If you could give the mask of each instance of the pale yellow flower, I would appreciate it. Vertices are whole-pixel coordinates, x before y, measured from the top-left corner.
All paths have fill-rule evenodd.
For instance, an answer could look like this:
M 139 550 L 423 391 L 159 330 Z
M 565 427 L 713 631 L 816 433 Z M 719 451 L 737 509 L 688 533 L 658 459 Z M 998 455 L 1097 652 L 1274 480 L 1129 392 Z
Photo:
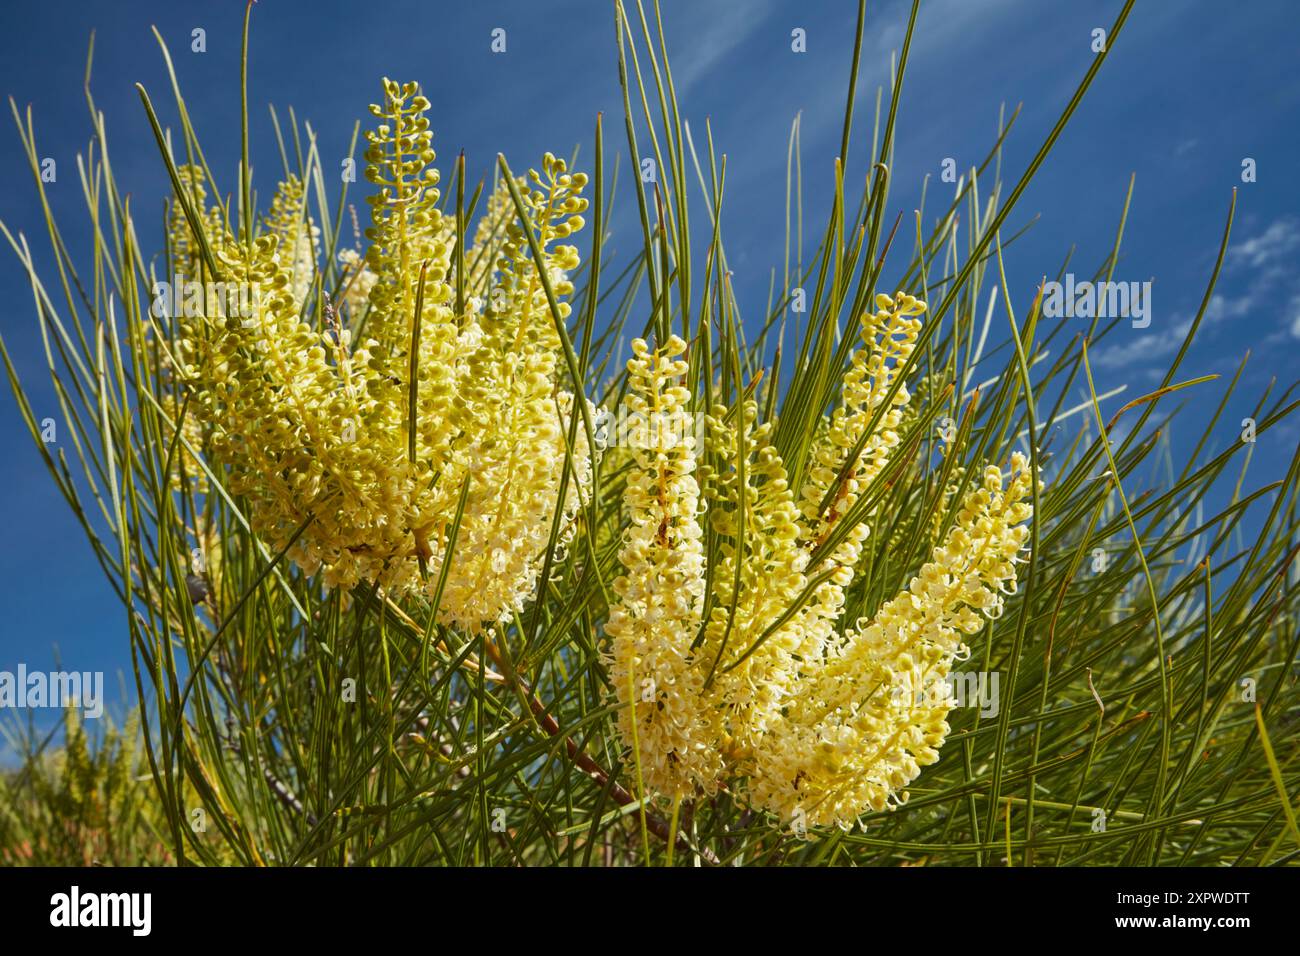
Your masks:
M 1028 463 L 1017 453 L 1006 486 L 997 467 L 986 468 L 983 483 L 965 496 L 954 526 L 907 588 L 829 648 L 822 667 L 803 685 L 757 749 L 751 788 L 754 801 L 787 821 L 797 820 L 807 826 L 833 824 L 848 828 L 867 810 L 879 811 L 906 799 L 905 789 L 925 765 L 935 762 L 949 728 L 945 718 L 955 704 L 945 684 L 954 660 L 967 652 L 962 639 L 981 630 L 984 619 L 1000 615 L 1005 595 L 1015 591 L 1017 557 L 1028 535 L 1030 477 Z
M 905 590 L 884 604 L 873 619 L 840 631 L 846 589 L 858 568 L 875 509 L 855 508 L 901 442 L 897 430 L 910 395 L 901 385 L 886 405 L 887 394 L 916 345 L 926 304 L 902 294 L 877 297 L 877 310 L 863 318 L 863 347 L 853 352 L 838 404 L 812 444 L 805 482 L 797 498 L 754 402 L 714 409 L 708 420 L 710 441 L 700 474 L 709 521 L 721 555 L 712 570 L 704 567 L 694 440 L 688 437 L 690 395 L 679 381 L 687 370 L 677 338 L 655 353 L 634 342 L 628 408 L 656 425 L 633 442 L 635 461 L 624 497 L 632 525 L 619 558 L 625 569 L 606 629 L 613 639 L 611 675 L 621 706 L 619 727 L 625 743 L 634 747 L 648 789 L 666 799 L 713 792 L 727 778 L 756 805 L 794 826 L 852 826 L 861 814 L 906 800 L 906 787 L 939 753 L 953 701 L 945 683 L 954 660 L 967 651 L 961 639 L 1001 612 L 1003 597 L 1015 589 L 1015 562 L 1027 536 L 1029 464 L 1016 455 L 1007 484 L 994 466 L 964 498 L 949 533 Z M 702 621 L 705 580 L 712 580 L 708 619 Z M 843 538 L 827 552 L 832 534 Z
M 281 188 L 267 232 L 249 245 L 224 231 L 210 235 L 225 280 L 237 284 L 253 301 L 249 315 L 214 307 L 182 325 L 182 355 L 215 458 L 226 468 L 231 491 L 246 498 L 253 527 L 277 550 L 303 529 L 287 556 L 332 588 L 374 583 L 395 591 L 422 590 L 431 595 L 443 581 L 440 620 L 469 629 L 511 617 L 533 596 L 557 509 L 562 520 L 561 546 L 573 535 L 573 519 L 590 487 L 592 453 L 581 428 L 570 460 L 565 436 L 578 405 L 561 380 L 560 341 L 530 248 L 517 218 L 509 221 L 485 282 L 490 285 L 487 309 L 457 308 L 452 259 L 456 219 L 441 212 L 425 99 L 416 87 L 385 81 L 385 103 L 371 108 L 381 122 L 367 134 L 367 178 L 375 185 L 365 261 L 344 258 L 368 300 L 347 299 L 348 322 L 318 328 L 302 316 L 315 262 L 311 224 L 296 201 L 302 189 L 292 181 Z M 573 287 L 566 275 L 579 265 L 575 247 L 558 243 L 582 227 L 584 177 L 548 154 L 525 196 L 527 228 L 535 230 L 564 319 Z M 465 502 L 452 559 L 444 566 L 463 489 Z M 563 501 L 558 491 L 567 459 L 574 472 Z M 412 370 L 417 378 L 412 409 Z
M 688 393 L 679 383 L 688 366 L 679 359 L 686 344 L 676 336 L 652 353 L 641 339 L 633 342 L 634 357 L 629 363 L 629 409 L 636 420 L 628 438 L 637 466 L 629 476 L 624 502 L 630 524 L 619 557 L 627 572 L 613 583 L 619 600 L 611 609 L 605 631 L 611 636 L 610 674 L 620 705 L 618 724 L 624 740 L 635 746 L 642 781 L 650 792 L 672 798 L 714 789 L 723 765 L 717 745 L 720 717 L 703 693 L 705 673 L 690 648 L 700 625 L 705 583 L 694 436 L 686 404 Z
M 304 185 L 297 176 L 292 175 L 278 186 L 266 224 L 268 228 L 280 241 L 279 248 L 281 256 L 288 253 L 292 260 L 292 279 L 294 298 L 300 302 L 306 298 L 315 276 L 320 248 L 320 230 L 306 209 L 306 197 Z

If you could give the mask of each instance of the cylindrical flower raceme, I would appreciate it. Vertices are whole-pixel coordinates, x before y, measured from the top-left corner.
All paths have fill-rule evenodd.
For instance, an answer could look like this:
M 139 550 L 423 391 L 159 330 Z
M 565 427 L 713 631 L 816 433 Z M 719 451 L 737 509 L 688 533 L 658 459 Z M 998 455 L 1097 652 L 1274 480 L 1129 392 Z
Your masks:
M 708 694 L 725 716 L 725 752 L 730 760 L 742 759 L 765 726 L 768 715 L 778 710 L 798 673 L 803 640 L 801 623 L 797 618 L 759 640 L 797 600 L 806 583 L 803 571 L 809 555 L 798 543 L 803 530 L 782 459 L 769 441 L 771 423 L 756 424 L 758 404 L 749 400 L 740 406 L 740 415 L 729 416 L 726 407 L 718 406 L 709 418 L 710 449 L 724 464 L 704 469 L 704 485 L 710 510 L 710 523 L 719 543 L 721 558 L 713 570 L 713 602 L 700 650 L 711 675 Z
M 883 471 L 900 439 L 897 430 L 910 395 L 905 385 L 901 385 L 886 408 L 880 409 L 896 376 L 913 352 L 922 322 L 914 317 L 924 312 L 927 304 L 903 292 L 891 297 L 881 294 L 876 297 L 877 312 L 862 316 L 861 337 L 865 347 L 855 350 L 842 383 L 840 405 L 833 411 L 827 428 L 811 448 L 808 474 L 801 493 L 801 511 L 807 527 L 805 546 L 813 550 L 826 541 L 874 478 Z M 804 636 L 803 657 L 819 661 L 843 609 L 845 588 L 850 584 L 871 526 L 865 518 L 852 524 L 846 536 L 812 573 L 834 572 L 830 579 L 821 584 L 800 617 Z M 870 425 L 877 414 L 881 416 L 874 429 Z
M 1030 476 L 1028 461 L 1016 453 L 1005 488 L 999 468 L 986 467 L 982 484 L 965 495 L 953 527 L 906 589 L 883 605 L 871 620 L 847 632 L 842 642 L 831 647 L 819 672 L 811 676 L 760 746 L 751 783 L 754 801 L 786 820 L 799 819 L 807 825 L 834 824 L 848 829 L 866 811 L 879 811 L 906 799 L 905 787 L 920 773 L 920 767 L 934 762 L 949 729 L 946 718 L 954 703 L 947 681 L 953 661 L 964 654 L 963 637 L 979 632 L 986 618 L 1000 616 L 1004 595 L 1015 593 L 1017 557 L 1028 535 Z
M 297 176 L 292 175 L 278 186 L 267 221 L 268 229 L 279 238 L 281 255 L 292 255 L 293 292 L 296 300 L 303 301 L 307 298 L 316 273 L 320 249 L 320 230 L 306 209 L 305 186 Z
M 757 403 L 745 402 L 742 416 L 731 416 L 721 407 L 711 417 L 714 447 L 729 464 L 714 481 L 706 482 L 713 528 L 718 534 L 723 557 L 712 573 L 714 603 L 703 646 L 711 665 L 708 691 L 726 715 L 726 753 L 743 774 L 759 737 L 779 715 L 806 676 L 818 667 L 844 606 L 844 590 L 851 581 L 869 525 L 861 519 L 853 524 L 846 539 L 815 570 L 833 570 L 794 616 L 786 614 L 806 588 L 809 556 L 828 536 L 873 478 L 882 471 L 899 439 L 894 429 L 910 395 L 901 387 L 874 430 L 869 428 L 871 417 L 883 405 L 888 388 L 913 349 L 925 303 L 901 293 L 896 297 L 878 296 L 876 312 L 862 316 L 863 347 L 854 351 L 842 384 L 841 401 L 812 447 L 810 468 L 797 504 L 782 458 L 767 440 L 772 423 L 756 424 Z M 730 420 L 743 417 L 744 431 Z
M 619 557 L 625 571 L 612 585 L 619 600 L 611 607 L 605 631 L 611 637 L 610 674 L 620 706 L 618 724 L 624 741 L 633 747 L 644 787 L 652 793 L 675 799 L 714 790 L 724 767 L 719 749 L 720 715 L 704 692 L 705 670 L 691 648 L 700 626 L 705 583 L 699 489 L 695 473 L 697 452 L 687 390 L 678 383 L 687 370 L 684 341 L 675 336 L 653 352 L 641 339 L 633 341 L 634 358 L 629 361 L 629 407 L 632 423 L 625 438 L 636 460 L 627 480 L 624 502 L 630 524 Z

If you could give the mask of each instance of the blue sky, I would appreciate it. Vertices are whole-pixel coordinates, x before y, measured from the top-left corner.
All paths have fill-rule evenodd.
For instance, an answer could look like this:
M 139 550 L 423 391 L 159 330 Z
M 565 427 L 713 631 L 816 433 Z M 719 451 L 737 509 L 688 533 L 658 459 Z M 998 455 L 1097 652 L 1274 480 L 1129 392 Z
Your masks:
M 1270 377 L 1290 385 L 1300 338 L 1300 122 L 1300 9 L 1290 0 L 1244 0 L 1238 3 L 1140 0 L 1091 92 L 1010 220 L 1007 235 L 1038 214 L 1033 230 L 1006 252 L 1016 304 L 1026 302 L 1038 277 L 1054 273 L 1072 244 L 1078 273 L 1090 273 L 1109 251 L 1130 175 L 1137 178 L 1117 280 L 1154 282 L 1151 327 L 1119 330 L 1094 356 L 1101 390 L 1124 384 L 1133 398 L 1157 384 L 1204 292 L 1233 186 L 1240 187 L 1233 244 L 1215 302 L 1182 374 L 1230 373 L 1246 349 L 1253 351 L 1240 394 L 1211 445 L 1221 449 Z M 263 0 L 253 11 L 250 88 L 255 184 L 267 191 L 279 166 L 266 103 L 293 108 L 317 130 L 322 156 L 343 158 L 354 122 L 378 95 L 380 76 L 418 80 L 431 100 L 435 143 L 444 171 L 463 147 L 472 173 L 488 173 L 498 149 L 520 168 L 549 150 L 588 159 L 595 114 L 605 112 L 607 153 L 625 152 L 611 5 L 604 0 L 450 3 Z M 769 269 L 780 266 L 784 239 L 784 163 L 791 119 L 801 111 L 807 237 L 822 217 L 838 142 L 857 5 L 849 0 L 665 0 L 665 20 L 683 112 L 700 142 L 709 117 L 717 150 L 728 154 L 728 189 L 723 225 L 740 302 L 755 319 L 766 301 Z M 89 33 L 97 29 L 93 89 L 106 118 L 115 173 L 141 219 L 161 206 L 166 177 L 132 84 L 143 82 L 167 123 L 174 120 L 162 58 L 148 27 L 155 23 L 170 46 L 189 108 L 218 178 L 233 184 L 239 148 L 238 58 L 243 4 L 155 0 L 112 5 L 45 0 L 9 9 L 0 39 L 0 91 L 32 106 L 40 153 L 59 164 L 51 195 L 64 232 L 76 233 L 83 213 L 75 163 L 91 135 L 81 82 Z M 902 100 L 888 222 L 903 210 L 905 233 L 925 175 L 931 175 L 929 214 L 938 208 L 940 163 L 952 156 L 961 169 L 980 160 L 994 137 L 1000 105 L 1024 107 L 1004 153 L 1004 178 L 1015 182 L 1091 62 L 1091 30 L 1110 25 L 1122 4 L 1116 0 L 924 0 Z M 51 668 L 58 652 L 66 668 L 107 671 L 111 697 L 129 660 L 123 613 L 33 448 L 6 387 L 0 394 L 0 522 L 9 534 L 0 554 L 0 670 Z M 55 414 L 27 284 L 15 257 L 0 249 L 0 327 L 40 411 Z M 890 51 L 900 47 L 908 9 L 902 0 L 872 0 L 869 11 L 849 178 L 862 182 L 876 87 L 887 81 Z M 0 220 L 26 234 L 44 267 L 52 266 L 39 208 L 15 130 L 0 133 Z M 1282 476 L 1298 435 L 1294 425 L 1259 442 L 1248 487 Z M 612 250 L 624 262 L 639 241 L 632 193 L 621 187 Z M 792 53 L 789 33 L 798 26 L 807 32 L 807 53 Z M 491 30 L 506 29 L 507 53 L 490 52 Z M 206 53 L 189 51 L 194 27 L 206 30 Z M 1257 182 L 1240 182 L 1244 157 L 1256 160 Z M 1219 393 L 1204 391 L 1191 405 L 1213 405 Z

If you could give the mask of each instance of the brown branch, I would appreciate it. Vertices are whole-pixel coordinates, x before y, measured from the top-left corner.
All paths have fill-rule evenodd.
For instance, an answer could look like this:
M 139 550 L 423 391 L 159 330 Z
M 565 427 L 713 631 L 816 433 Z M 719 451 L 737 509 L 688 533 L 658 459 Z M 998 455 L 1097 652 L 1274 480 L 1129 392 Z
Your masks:
M 608 787 L 609 793 L 620 806 L 628 806 L 636 802 L 636 797 L 620 784 L 571 737 L 565 733 L 555 719 L 525 681 L 515 673 L 513 668 L 494 643 L 484 640 L 486 653 L 498 670 L 484 668 L 485 677 L 495 683 L 510 684 L 528 704 L 531 711 L 545 733 L 552 738 L 563 738 L 568 755 L 580 769 L 603 787 Z M 647 829 L 666 843 L 671 839 L 671 828 L 664 819 L 647 808 L 644 815 Z M 378 613 L 383 614 L 386 608 L 416 633 L 422 633 L 413 620 L 386 594 L 381 605 L 372 605 Z M 693 846 L 679 829 L 676 844 L 687 852 L 696 853 L 708 864 L 719 864 L 719 859 L 707 848 Z M 477 673 L 481 665 L 473 654 L 466 656 L 461 665 L 469 672 Z M 440 643 L 436 646 L 445 651 L 445 646 Z
M 559 724 L 523 679 L 514 674 L 513 670 L 501 657 L 499 649 L 492 643 L 484 641 L 487 652 L 497 666 L 509 674 L 544 731 L 553 738 L 563 737 L 568 755 L 582 771 L 586 773 L 602 787 L 607 787 L 610 794 L 620 806 L 628 806 L 636 802 L 636 797 L 614 779 L 570 736 L 564 733 Z M 644 813 L 646 828 L 666 843 L 672 839 L 670 826 L 663 818 L 647 808 Z M 677 845 L 687 852 L 696 852 L 707 862 L 715 865 L 720 862 L 710 849 L 693 847 L 683 832 L 677 833 Z

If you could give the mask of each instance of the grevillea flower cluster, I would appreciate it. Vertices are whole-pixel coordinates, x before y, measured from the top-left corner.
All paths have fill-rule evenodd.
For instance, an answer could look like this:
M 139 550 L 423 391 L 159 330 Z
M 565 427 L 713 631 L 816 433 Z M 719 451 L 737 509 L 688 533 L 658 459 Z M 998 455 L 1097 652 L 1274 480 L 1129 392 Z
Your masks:
M 207 453 L 224 468 L 230 490 L 244 499 L 254 530 L 303 569 L 339 589 L 370 582 L 394 591 L 441 590 L 440 620 L 470 629 L 507 618 L 522 608 L 535 590 L 557 508 L 562 515 L 561 547 L 572 536 L 574 516 L 589 492 L 593 453 L 581 428 L 570 455 L 566 435 L 579 400 L 561 382 L 560 339 L 525 229 L 533 232 L 563 320 L 568 314 L 578 250 L 562 241 L 583 227 L 585 177 L 551 155 L 522 182 L 523 221 L 502 184 L 491 198 L 474 247 L 466 249 L 462 302 L 455 273 L 456 215 L 442 211 L 425 98 L 415 85 L 384 80 L 384 104 L 370 107 L 379 124 L 367 133 L 366 176 L 372 185 L 367 251 L 340 253 L 341 284 L 333 301 L 321 287 L 320 232 L 307 211 L 303 184 L 294 177 L 281 184 L 258 235 L 235 236 L 220 208 L 204 209 L 202 174 L 186 167 L 182 184 L 212 253 L 208 262 L 190 216 L 174 215 L 171 256 L 186 277 L 236 284 L 253 308 L 237 312 L 219 297 L 178 318 L 180 363 Z M 559 489 L 567 461 L 572 470 L 563 501 Z
M 872 508 L 859 500 L 889 463 L 909 394 L 897 376 L 917 344 L 925 303 L 903 293 L 877 297 L 876 310 L 862 317 L 862 345 L 853 353 L 837 405 L 813 441 L 801 488 L 796 491 L 753 401 L 711 410 L 704 449 L 690 436 L 683 342 L 675 337 L 654 351 L 638 339 L 630 364 L 630 409 L 644 425 L 629 436 L 636 457 L 624 499 L 630 520 L 609 620 L 611 672 L 620 707 L 619 728 L 649 792 L 671 799 L 712 793 L 725 783 L 743 791 L 754 804 L 795 825 L 851 827 L 860 816 L 906 800 L 906 788 L 938 755 L 955 701 L 942 688 L 954 661 L 969 653 L 962 640 L 999 613 L 1016 584 L 1016 562 L 1028 534 L 1030 465 L 1016 454 L 1007 475 L 990 465 L 958 505 L 952 527 L 905 590 L 882 604 L 873 616 L 844 627 L 845 590 L 859 571 Z M 719 544 L 719 560 L 708 570 L 701 547 L 706 522 Z

